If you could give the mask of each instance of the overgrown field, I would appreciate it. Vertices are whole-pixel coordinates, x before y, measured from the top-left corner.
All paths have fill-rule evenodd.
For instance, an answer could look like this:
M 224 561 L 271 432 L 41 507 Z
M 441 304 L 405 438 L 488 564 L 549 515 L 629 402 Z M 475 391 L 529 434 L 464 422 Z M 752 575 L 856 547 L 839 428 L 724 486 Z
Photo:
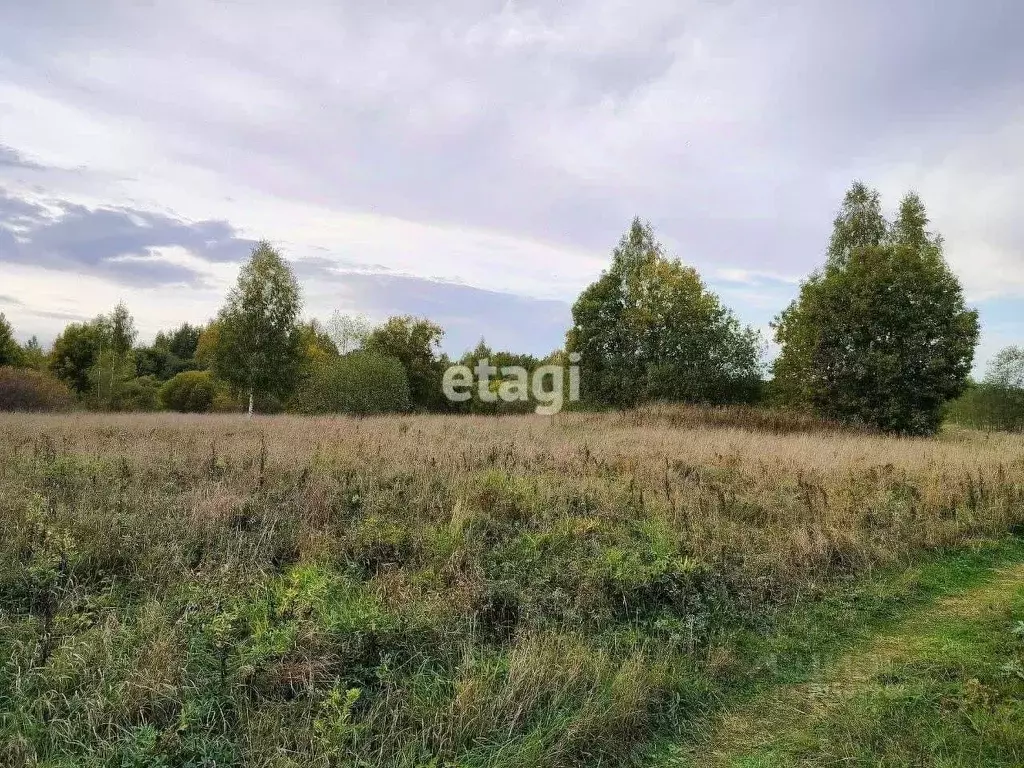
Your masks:
M 82 415 L 0 416 L 0 764 L 16 766 L 546 766 L 619 764 L 656 732 L 702 717 L 725 688 L 749 678 L 760 662 L 742 649 L 774 627 L 782 612 L 882 568 L 904 566 L 929 550 L 958 547 L 1024 530 L 1024 437 L 955 432 L 934 440 L 898 439 L 819 428 L 807 422 L 747 414 L 652 409 L 626 413 L 494 418 L 429 416 L 335 419 Z

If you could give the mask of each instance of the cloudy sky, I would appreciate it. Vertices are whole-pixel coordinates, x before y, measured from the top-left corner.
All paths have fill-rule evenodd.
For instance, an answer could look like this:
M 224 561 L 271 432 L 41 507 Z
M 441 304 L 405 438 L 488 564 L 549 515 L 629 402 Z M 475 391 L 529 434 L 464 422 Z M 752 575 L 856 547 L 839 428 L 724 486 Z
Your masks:
M 1024 45 L 1024 8 L 1015 0 L 708 1 L 616 0 L 333 2 L 54 2 L 0 3 L 0 306 L 20 335 L 50 340 L 70 320 L 89 318 L 125 299 L 144 337 L 185 320 L 200 323 L 214 314 L 254 239 L 270 239 L 292 260 L 305 290 L 307 315 L 326 317 L 333 311 L 428 315 L 448 328 L 447 349 L 457 354 L 483 336 L 496 346 L 543 353 L 561 345 L 573 298 L 608 262 L 610 251 L 635 214 L 650 220 L 670 251 L 695 267 L 743 320 L 763 328 L 796 292 L 799 279 L 819 263 L 841 195 L 855 177 L 879 188 L 890 208 L 908 188 L 919 191 L 947 245 L 947 256 L 984 320 L 981 365 L 999 346 L 1024 340 Z

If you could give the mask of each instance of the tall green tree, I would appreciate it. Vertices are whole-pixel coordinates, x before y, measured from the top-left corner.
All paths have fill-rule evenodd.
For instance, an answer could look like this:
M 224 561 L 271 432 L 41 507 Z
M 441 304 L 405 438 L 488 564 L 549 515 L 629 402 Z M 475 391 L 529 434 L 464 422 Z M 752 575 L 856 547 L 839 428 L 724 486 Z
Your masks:
M 255 395 L 285 398 L 294 386 L 300 361 L 301 343 L 298 321 L 301 305 L 300 290 L 294 274 L 278 252 L 265 240 L 255 247 L 248 262 L 243 266 L 236 285 L 231 291 L 217 318 L 218 330 L 214 355 L 214 372 L 238 391 L 248 396 L 248 410 L 251 417 Z
M 410 316 L 402 316 L 390 318 L 371 332 L 362 346 L 363 350 L 399 360 L 405 370 L 409 387 L 411 404 L 415 408 L 423 410 L 444 409 L 446 405 L 441 388 L 443 368 L 438 352 L 444 332 L 440 326 L 425 319 L 417 319 Z
M 122 410 L 126 408 L 124 396 L 136 374 L 136 365 L 131 353 L 123 354 L 112 346 L 100 350 L 88 372 L 88 378 L 90 385 L 91 401 L 96 408 L 103 410 Z
M 34 335 L 22 346 L 21 355 L 22 360 L 21 364 L 25 367 L 40 371 L 46 370 L 48 358 L 37 337 Z
M 17 366 L 22 364 L 22 349 L 14 337 L 13 330 L 11 325 L 3 313 L 0 313 L 0 367 L 5 366 Z
M 802 286 L 802 295 L 812 293 L 823 278 L 826 270 L 842 269 L 855 250 L 881 245 L 890 239 L 890 225 L 883 213 L 879 193 L 856 180 L 845 194 L 840 209 L 833 222 L 833 230 L 827 247 L 825 265 L 822 270 L 812 273 Z M 797 298 L 772 323 L 776 341 L 782 348 L 782 354 L 774 361 L 772 390 L 777 401 L 788 406 L 809 407 L 812 399 L 810 373 L 815 339 L 815 329 L 806 323 L 806 315 L 801 310 L 801 299 Z
M 856 216 L 838 216 L 824 268 L 803 283 L 799 297 L 773 323 L 781 352 L 774 364 L 775 388 L 789 404 L 804 405 L 829 418 L 865 423 L 887 431 L 908 434 L 930 434 L 939 427 L 943 403 L 959 396 L 966 388 L 979 332 L 977 313 L 966 307 L 961 286 L 943 258 L 941 238 L 927 230 L 928 219 L 920 199 L 911 193 L 903 199 L 896 222 L 884 222 L 884 236 L 876 243 L 879 227 L 874 215 L 878 193 L 866 193 L 856 184 L 846 200 L 867 201 L 868 216 L 861 205 Z
M 89 392 L 91 386 L 89 373 L 104 346 L 106 338 L 106 325 L 97 319 L 87 322 L 69 324 L 55 340 L 50 355 L 50 371 L 79 395 L 83 395 Z
M 119 302 L 109 316 L 99 318 L 100 322 L 106 324 L 107 346 L 116 356 L 125 357 L 131 353 L 138 335 L 133 318 L 124 302 Z
M 121 410 L 123 396 L 127 383 L 136 376 L 136 364 L 133 352 L 137 334 L 133 317 L 123 302 L 119 302 L 110 315 L 98 317 L 95 321 L 100 330 L 100 347 L 87 374 L 96 407 L 106 410 Z
M 856 249 L 880 245 L 887 241 L 889 234 L 889 225 L 882 211 L 879 193 L 857 180 L 846 193 L 840 210 L 833 223 L 833 231 L 827 251 L 827 263 L 831 266 L 841 266 Z
M 630 406 L 646 400 L 663 399 L 686 402 L 723 403 L 750 401 L 757 395 L 761 382 L 761 342 L 757 331 L 741 325 L 730 310 L 706 288 L 695 270 L 667 257 L 650 225 L 636 218 L 612 254 L 612 264 L 599 279 L 584 290 L 572 308 L 573 324 L 567 336 L 567 352 L 581 354 L 581 393 L 584 400 L 597 405 Z
M 167 346 L 171 353 L 181 360 L 189 363 L 194 359 L 197 349 L 202 328 L 186 322 L 181 324 L 168 335 Z
M 919 250 L 923 253 L 930 252 L 937 256 L 942 256 L 942 240 L 941 236 L 928 230 L 929 221 L 925 207 L 921 199 L 915 192 L 911 191 L 905 195 L 900 204 L 897 218 L 888 229 L 887 242 Z

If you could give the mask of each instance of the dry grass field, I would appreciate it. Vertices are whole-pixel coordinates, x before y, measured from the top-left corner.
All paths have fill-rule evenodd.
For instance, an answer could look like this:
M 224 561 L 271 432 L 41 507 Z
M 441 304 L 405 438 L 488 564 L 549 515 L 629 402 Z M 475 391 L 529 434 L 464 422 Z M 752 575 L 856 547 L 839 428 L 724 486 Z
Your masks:
M 1005 536 L 1024 527 L 1024 437 L 956 431 L 931 440 L 883 438 L 770 414 L 651 408 L 625 413 L 506 417 L 329 418 L 141 415 L 0 415 L 0 763 L 7 765 L 511 766 L 616 765 L 666 722 L 697 716 L 710 705 L 712 689 L 745 673 L 740 638 L 767 631 L 780 611 L 879 569 L 908 565 L 923 554 Z

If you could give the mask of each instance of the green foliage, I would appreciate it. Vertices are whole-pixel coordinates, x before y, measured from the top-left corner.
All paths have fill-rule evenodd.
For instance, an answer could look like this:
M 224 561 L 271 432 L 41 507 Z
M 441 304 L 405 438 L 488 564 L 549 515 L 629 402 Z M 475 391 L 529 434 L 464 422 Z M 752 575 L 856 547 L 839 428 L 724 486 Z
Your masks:
M 93 404 L 103 410 L 122 410 L 126 406 L 122 400 L 127 383 L 136 376 L 136 366 L 132 349 L 137 335 L 132 317 L 123 302 L 117 305 L 111 315 L 98 317 L 96 322 L 102 330 L 101 346 L 88 373 Z
M 338 350 L 331 336 L 315 318 L 299 324 L 298 329 L 300 340 L 300 352 L 299 375 L 300 379 L 304 379 L 320 368 L 338 358 Z
M 803 311 L 805 293 L 810 293 L 823 275 L 815 271 L 802 287 L 801 297 L 794 301 L 776 317 L 773 323 L 776 342 L 783 348 L 773 364 L 773 378 L 770 389 L 772 401 L 777 404 L 798 407 L 810 407 L 813 397 L 811 372 L 817 339 L 816 330 Z M 833 223 L 833 230 L 826 254 L 825 270 L 842 270 L 847 263 L 851 254 L 859 249 L 878 246 L 890 242 L 890 225 L 882 213 L 879 193 L 866 187 L 862 182 L 856 181 L 846 193 L 840 210 Z M 921 223 L 922 230 L 920 234 L 912 231 L 913 217 L 901 217 L 900 231 L 903 240 L 919 241 L 927 220 Z M 905 199 L 903 208 L 908 214 L 912 213 L 910 201 L 920 202 L 916 195 L 910 194 Z
M 636 219 L 613 253 L 612 266 L 594 283 L 584 290 L 573 307 L 573 325 L 567 336 L 567 351 L 581 354 L 581 397 L 590 404 L 626 407 L 653 400 L 719 404 L 748 402 L 756 398 L 761 386 L 760 337 L 754 329 L 740 326 L 733 313 L 705 288 L 696 271 L 668 258 L 649 225 Z
M 2 366 L 0 370 L 0 411 L 61 411 L 70 409 L 75 401 L 74 394 L 63 382 L 43 372 L 33 370 Z
M 161 331 L 156 334 L 153 344 L 138 348 L 135 353 L 138 376 L 152 376 L 161 381 L 167 381 L 180 372 L 197 369 L 196 354 L 202 328 L 185 323 L 169 333 Z
M 137 334 L 132 317 L 124 304 L 120 302 L 110 315 L 101 315 L 86 323 L 73 323 L 67 326 L 55 341 L 49 357 L 50 371 L 80 395 L 92 393 L 101 407 L 111 407 L 117 396 L 117 382 L 124 382 L 136 375 L 132 351 Z
M 818 331 L 811 381 L 814 410 L 829 418 L 870 424 L 887 431 L 914 434 L 932 434 L 940 425 L 942 404 L 962 394 L 969 374 L 978 334 L 977 313 L 966 310 L 958 282 L 942 261 L 922 259 L 919 252 L 902 245 L 859 250 L 852 255 L 845 269 L 826 274 L 806 308 Z
M 842 436 L 851 463 L 832 468 L 825 437 L 761 443 L 801 454 L 807 465 L 779 463 L 769 450 L 740 459 L 736 433 L 718 429 L 695 432 L 705 464 L 678 462 L 680 443 L 637 458 L 622 446 L 648 449 L 681 430 L 630 428 L 627 415 L 566 415 L 556 420 L 478 420 L 408 416 L 365 421 L 280 419 L 238 423 L 172 418 L 6 419 L 0 434 L 0 765 L 199 766 L 290 765 L 495 768 L 632 764 L 635 749 L 659 733 L 700 733 L 703 718 L 731 696 L 810 668 L 825 654 L 999 564 L 993 542 L 953 559 L 936 547 L 992 538 L 1019 522 L 1022 469 L 991 450 Z M 919 464 L 849 470 L 888 445 L 901 463 L 916 450 Z M 929 575 L 911 565 L 923 547 L 944 564 Z M 911 503 L 905 533 L 877 521 Z M 977 505 L 966 509 L 966 482 L 979 491 Z M 897 501 L 890 491 L 916 484 Z
M 296 381 L 301 357 L 301 339 L 297 323 L 301 307 L 300 290 L 294 274 L 278 252 L 265 241 L 254 248 L 249 261 L 242 269 L 238 279 L 217 319 L 218 328 L 213 363 L 213 372 L 239 392 L 248 394 L 251 403 L 255 395 L 287 397 Z
M 405 370 L 399 359 L 374 352 L 358 351 L 320 361 L 311 371 L 291 402 L 290 409 L 302 413 L 347 413 L 361 415 L 407 411 L 410 407 L 410 389 Z
M 48 356 L 43 350 L 36 336 L 32 336 L 22 347 L 21 354 L 21 366 L 39 371 L 47 370 L 48 366 Z
M 98 320 L 105 328 L 107 345 L 115 355 L 123 358 L 130 354 L 134 346 L 137 335 L 133 319 L 124 303 L 119 302 L 110 316 L 102 317 Z
M 942 257 L 941 239 L 925 231 L 927 220 L 918 197 L 909 194 L 903 201 L 898 221 L 885 228 L 885 237 L 878 245 L 877 193 L 867 194 L 855 184 L 837 221 L 826 267 L 803 283 L 799 298 L 775 319 L 775 335 L 783 350 L 774 364 L 774 392 L 785 404 L 810 407 L 826 418 L 867 424 L 887 431 L 909 434 L 931 434 L 940 426 L 943 404 L 964 392 L 979 332 L 977 312 L 966 308 L 961 286 Z
M 1011 346 L 1000 351 L 991 362 L 985 378 L 985 383 L 995 387 L 1006 389 L 1024 390 L 1024 347 L 1016 346 Z
M 335 310 L 329 322 L 327 331 L 339 354 L 347 354 L 363 347 L 373 330 L 372 324 L 365 315 L 351 315 Z
M 201 334 L 202 328 L 188 323 L 184 323 L 168 335 L 167 345 L 172 354 L 185 361 L 192 360 L 195 356 Z
M 107 348 L 100 351 L 96 357 L 94 365 L 89 369 L 88 376 L 90 383 L 90 398 L 93 405 L 102 410 L 129 410 L 124 399 L 129 384 L 135 377 L 136 368 L 133 356 L 129 353 L 119 353 L 113 348 Z
M 88 322 L 69 324 L 55 340 L 50 356 L 50 371 L 80 395 L 87 394 L 90 388 L 89 372 L 93 367 L 106 339 L 106 331 L 104 325 L 97 320 Z
M 842 267 L 853 252 L 859 249 L 881 245 L 889 240 L 889 225 L 882 212 L 879 193 L 866 187 L 862 182 L 856 181 L 845 195 L 842 207 L 833 224 L 833 230 L 827 252 L 827 264 L 831 267 Z M 911 199 L 919 201 L 915 196 L 908 196 L 905 205 Z
M 22 349 L 13 336 L 13 330 L 11 325 L 3 313 L 0 313 L 0 366 L 18 366 L 22 364 Z
M 194 357 L 196 364 L 199 369 L 208 370 L 212 369 L 216 353 L 216 349 L 219 342 L 219 325 L 217 320 L 211 320 L 202 330 L 199 337 Z
M 957 424 L 978 429 L 1012 431 L 1024 431 L 1024 350 L 1020 347 L 1009 347 L 1000 351 L 990 364 L 983 382 L 969 387 L 962 397 L 949 404 L 946 418 Z
M 189 413 L 205 413 L 213 410 L 215 400 L 217 396 L 217 385 L 211 373 L 207 371 L 186 371 L 178 374 L 159 388 L 159 400 L 164 407 L 170 410 Z
M 423 410 L 443 410 L 448 406 L 443 396 L 441 385 L 443 373 L 443 366 L 437 354 L 444 332 L 441 327 L 425 319 L 417 319 L 410 316 L 392 317 L 371 332 L 362 347 L 365 351 L 398 359 L 406 371 L 412 407 Z
M 159 410 L 161 406 L 159 395 L 161 382 L 153 376 L 141 376 L 123 383 L 119 395 L 120 402 L 118 410 L 127 411 L 141 411 L 145 412 Z
M 471 389 L 473 396 L 467 401 L 449 404 L 449 410 L 478 414 L 501 414 L 532 413 L 537 405 L 529 400 L 506 402 L 499 398 L 494 402 L 483 401 L 477 395 L 479 380 L 475 373 L 475 367 L 480 360 L 487 359 L 490 365 L 498 369 L 498 373 L 490 376 L 490 392 L 499 393 L 502 382 L 511 379 L 500 372 L 503 367 L 521 367 L 531 374 L 539 366 L 549 361 L 542 361 L 532 355 L 492 350 L 482 337 L 477 346 L 462 357 L 458 362 L 474 371 Z M 568 364 L 563 361 L 559 361 L 560 365 Z M 563 386 L 568 387 L 567 380 Z

